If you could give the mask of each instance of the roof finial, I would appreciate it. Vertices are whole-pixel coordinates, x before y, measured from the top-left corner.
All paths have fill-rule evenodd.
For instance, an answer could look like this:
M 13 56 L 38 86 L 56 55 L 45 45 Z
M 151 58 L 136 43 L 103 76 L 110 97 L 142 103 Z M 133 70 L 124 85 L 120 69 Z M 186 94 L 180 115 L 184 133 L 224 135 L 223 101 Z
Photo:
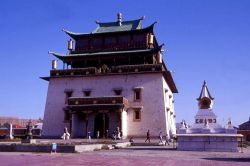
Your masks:
M 200 100 L 204 97 L 210 98 L 211 100 L 215 100 L 214 99 L 211 95 L 209 91 L 205 80 L 204 80 L 201 91 L 200 96 L 196 99 L 199 101 Z
M 122 13 L 120 11 L 117 15 L 118 23 L 120 27 L 122 24 Z

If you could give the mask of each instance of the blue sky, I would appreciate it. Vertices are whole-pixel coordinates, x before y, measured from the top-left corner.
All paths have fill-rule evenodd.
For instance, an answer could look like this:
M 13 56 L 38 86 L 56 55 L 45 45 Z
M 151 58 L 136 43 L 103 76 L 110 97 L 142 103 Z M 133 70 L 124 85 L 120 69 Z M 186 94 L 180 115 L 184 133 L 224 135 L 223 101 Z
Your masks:
M 165 47 L 168 51 L 164 53 L 164 59 L 169 69 L 175 72 L 173 76 L 179 91 L 175 96 L 175 105 L 178 122 L 184 119 L 192 124 L 194 120 L 194 116 L 197 111 L 197 104 L 196 99 L 199 95 L 203 80 L 207 81 L 210 92 L 215 99 L 214 104 L 214 111 L 218 116 L 218 120 L 224 124 L 230 116 L 236 125 L 248 120 L 250 113 L 250 97 L 250 52 L 250 0 L 172 0 L 156 0 L 152 1 L 146 0 L 109 0 L 101 1 L 93 0 L 89 1 L 73 0 L 69 1 L 55 0 L 34 0 L 19 1 L 10 0 L 1 2 L 0 9 L 0 33 L 1 37 L 0 44 L 1 69 L 0 104 L 0 116 L 14 116 L 28 118 L 34 118 L 43 117 L 48 83 L 38 78 L 42 76 L 48 76 L 51 65 L 52 56 L 47 54 L 49 50 L 66 53 L 68 37 L 61 31 L 62 27 L 75 32 L 90 32 L 96 27 L 95 20 L 106 21 L 115 21 L 117 12 L 122 12 L 124 20 L 147 16 L 142 25 L 146 26 L 156 21 L 155 33 L 159 43 L 165 43 Z

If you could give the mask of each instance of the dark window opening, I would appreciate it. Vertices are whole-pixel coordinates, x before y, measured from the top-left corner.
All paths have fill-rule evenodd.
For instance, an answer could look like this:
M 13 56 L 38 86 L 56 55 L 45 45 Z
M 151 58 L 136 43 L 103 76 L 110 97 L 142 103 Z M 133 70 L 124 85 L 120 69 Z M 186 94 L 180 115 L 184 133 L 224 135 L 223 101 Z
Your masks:
M 122 95 L 122 89 L 114 89 L 115 95 L 119 96 Z
M 141 94 L 140 90 L 135 90 L 135 100 L 140 100 L 141 98 Z
M 134 112 L 134 121 L 140 121 L 141 119 L 141 113 L 140 109 L 135 109 Z
M 84 95 L 84 96 L 89 97 L 91 95 L 91 91 L 89 90 L 85 90 L 87 91 L 83 91 Z

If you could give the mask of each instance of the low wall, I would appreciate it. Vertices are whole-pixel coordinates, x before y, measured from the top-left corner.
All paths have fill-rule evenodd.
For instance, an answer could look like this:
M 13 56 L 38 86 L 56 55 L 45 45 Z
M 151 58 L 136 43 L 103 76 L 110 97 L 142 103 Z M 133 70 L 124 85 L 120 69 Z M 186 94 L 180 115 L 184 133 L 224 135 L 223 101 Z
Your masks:
M 13 144 L 9 145 L 0 145 L 0 151 L 3 152 L 43 152 L 50 153 L 52 148 L 51 145 L 46 145 L 26 144 Z M 57 152 L 66 153 L 71 153 L 75 152 L 75 146 L 64 145 L 61 145 L 57 146 Z
M 91 151 L 105 149 L 123 148 L 131 145 L 130 144 L 129 142 L 123 142 L 125 143 L 109 144 L 96 144 L 78 145 L 57 145 L 57 149 L 56 151 L 60 153 L 73 153 L 78 152 Z M 0 147 L 0 152 L 39 152 L 50 153 L 52 148 L 52 145 L 50 144 L 1 144 Z
M 239 151 L 238 146 L 238 142 L 237 137 L 227 137 L 201 136 L 193 136 L 195 137 L 189 136 L 178 136 L 177 143 L 178 143 L 177 150 L 192 151 L 209 151 L 228 152 L 237 152 Z
M 24 128 L 13 128 L 12 130 L 12 134 L 14 137 L 18 137 L 20 138 L 25 137 L 26 133 L 26 130 L 28 129 Z M 5 137 L 10 135 L 10 130 L 6 128 L 0 128 L 0 135 L 1 137 Z M 35 128 L 33 130 L 32 128 L 32 133 L 33 137 L 37 138 L 40 137 L 41 137 L 41 129 Z

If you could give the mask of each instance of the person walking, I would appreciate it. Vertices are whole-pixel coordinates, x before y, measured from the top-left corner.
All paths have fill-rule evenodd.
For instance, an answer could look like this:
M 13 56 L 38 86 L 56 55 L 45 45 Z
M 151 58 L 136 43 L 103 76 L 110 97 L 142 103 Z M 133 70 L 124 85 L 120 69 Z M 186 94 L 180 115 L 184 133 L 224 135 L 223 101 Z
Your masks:
M 146 136 L 147 136 L 145 142 L 149 141 L 150 144 L 150 131 L 148 129 Z
M 167 132 L 166 137 L 165 147 L 168 143 L 169 146 L 170 144 L 169 142 L 170 138 L 168 134 Z
M 163 144 L 163 136 L 161 130 L 159 134 L 159 140 L 160 138 L 159 143 L 161 143 Z

